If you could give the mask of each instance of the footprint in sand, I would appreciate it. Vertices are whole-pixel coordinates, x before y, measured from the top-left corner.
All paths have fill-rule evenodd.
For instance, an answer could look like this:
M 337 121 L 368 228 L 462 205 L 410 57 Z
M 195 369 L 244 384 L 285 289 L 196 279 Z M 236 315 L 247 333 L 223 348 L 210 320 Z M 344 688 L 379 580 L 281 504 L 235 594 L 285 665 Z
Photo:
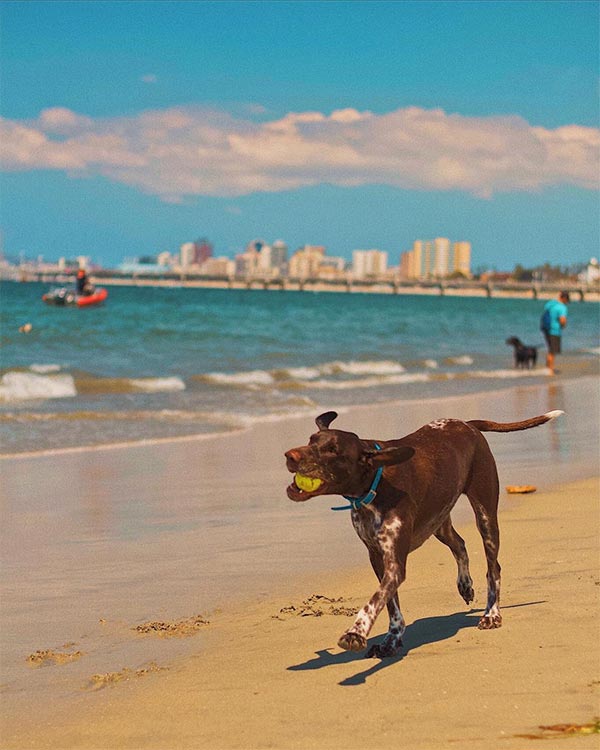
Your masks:
M 110 685 L 123 681 L 143 677 L 151 673 L 167 670 L 167 667 L 160 667 L 154 662 L 152 662 L 146 667 L 135 670 L 128 668 L 124 668 L 119 671 L 92 675 L 86 688 L 93 690 L 99 690 Z
M 313 594 L 298 605 L 292 604 L 281 609 L 278 615 L 273 616 L 273 619 L 278 619 L 282 620 L 288 617 L 305 617 L 310 616 L 319 617 L 325 615 L 348 616 L 353 616 L 358 612 L 356 608 L 343 605 L 347 600 L 342 597 L 338 598 L 332 598 L 318 594 Z
M 26 660 L 32 666 L 36 667 L 66 664 L 80 659 L 85 653 L 80 651 L 68 652 L 62 652 L 51 649 L 38 650 L 28 656 Z M 70 647 L 75 644 L 69 644 Z
M 147 635 L 153 635 L 163 637 L 185 637 L 193 635 L 206 626 L 211 623 L 200 615 L 174 622 L 164 622 L 158 621 L 143 623 L 132 629 L 140 634 Z

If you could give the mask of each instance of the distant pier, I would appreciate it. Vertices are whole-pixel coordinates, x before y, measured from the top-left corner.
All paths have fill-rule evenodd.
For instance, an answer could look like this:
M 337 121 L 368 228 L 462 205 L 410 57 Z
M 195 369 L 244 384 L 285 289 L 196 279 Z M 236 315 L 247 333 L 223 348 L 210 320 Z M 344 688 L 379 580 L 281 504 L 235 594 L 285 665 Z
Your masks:
M 94 271 L 90 274 L 96 282 L 106 285 L 205 288 L 344 293 L 371 293 L 397 295 L 462 296 L 474 297 L 542 299 L 554 298 L 562 289 L 568 290 L 574 301 L 600 302 L 600 286 L 597 282 L 588 285 L 570 282 L 487 282 L 459 280 L 404 281 L 392 278 L 386 279 L 316 278 L 216 277 L 192 274 L 121 274 L 110 270 Z M 3 278 L 15 281 L 36 281 L 51 284 L 66 284 L 72 282 L 74 276 L 65 274 L 50 274 L 29 271 Z

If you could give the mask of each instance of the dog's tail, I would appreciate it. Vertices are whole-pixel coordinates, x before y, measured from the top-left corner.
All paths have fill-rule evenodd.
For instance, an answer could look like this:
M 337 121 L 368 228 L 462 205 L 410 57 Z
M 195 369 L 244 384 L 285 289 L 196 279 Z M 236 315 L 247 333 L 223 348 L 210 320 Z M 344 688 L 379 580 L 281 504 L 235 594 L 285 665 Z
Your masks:
M 554 410 L 543 415 L 522 421 L 509 423 L 501 423 L 485 420 L 471 420 L 466 423 L 470 425 L 482 432 L 509 432 L 529 429 L 543 424 L 565 413 L 560 410 Z

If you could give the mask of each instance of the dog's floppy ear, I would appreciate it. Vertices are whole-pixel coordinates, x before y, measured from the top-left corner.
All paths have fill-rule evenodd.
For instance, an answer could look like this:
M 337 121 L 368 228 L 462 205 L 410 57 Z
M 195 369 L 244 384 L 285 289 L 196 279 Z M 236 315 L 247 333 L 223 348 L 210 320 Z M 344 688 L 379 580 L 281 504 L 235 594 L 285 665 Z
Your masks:
M 331 422 L 339 415 L 334 411 L 329 411 L 318 416 L 315 421 L 317 426 L 320 430 L 328 429 Z
M 412 458 L 415 452 L 414 448 L 407 446 L 396 446 L 384 448 L 380 450 L 372 449 L 364 450 L 363 457 L 374 467 L 393 465 L 402 463 Z

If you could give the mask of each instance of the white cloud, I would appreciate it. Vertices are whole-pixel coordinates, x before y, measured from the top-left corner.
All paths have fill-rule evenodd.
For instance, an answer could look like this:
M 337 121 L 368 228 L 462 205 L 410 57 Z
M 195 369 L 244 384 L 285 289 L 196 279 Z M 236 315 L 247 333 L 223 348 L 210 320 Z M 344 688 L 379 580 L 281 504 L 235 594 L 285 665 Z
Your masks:
M 35 121 L 0 120 L 0 159 L 5 170 L 51 169 L 68 171 L 71 176 L 101 175 L 158 196 L 164 201 L 179 202 L 190 195 L 238 196 L 256 192 L 274 192 L 323 183 L 347 186 L 382 184 L 408 189 L 431 190 L 464 190 L 483 197 L 507 191 L 538 191 L 549 185 L 568 184 L 590 189 L 597 187 L 600 130 L 570 124 L 553 130 L 532 126 L 520 117 L 475 118 L 412 107 L 378 115 L 353 109 L 338 110 L 328 115 L 318 112 L 292 112 L 279 119 L 263 122 L 233 117 L 223 112 L 186 107 L 144 112 L 136 116 L 95 119 L 58 107 L 42 111 Z
M 66 108 L 60 107 L 56 107 L 42 110 L 37 122 L 39 128 L 46 133 L 61 135 L 68 135 L 83 129 L 93 127 L 93 120 L 88 117 L 80 115 Z

